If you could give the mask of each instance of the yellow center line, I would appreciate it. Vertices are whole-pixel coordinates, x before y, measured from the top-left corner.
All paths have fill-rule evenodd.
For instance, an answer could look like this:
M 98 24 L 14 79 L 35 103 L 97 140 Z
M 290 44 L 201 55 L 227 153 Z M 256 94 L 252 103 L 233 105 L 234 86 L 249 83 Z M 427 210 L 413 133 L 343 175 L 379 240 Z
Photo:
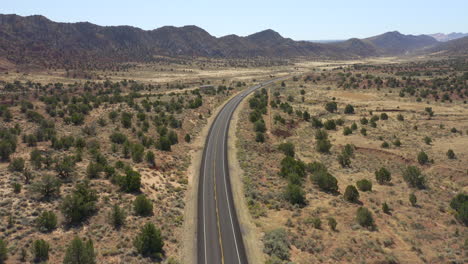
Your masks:
M 214 145 L 215 149 L 215 150 L 213 162 L 213 167 L 214 187 L 214 196 L 216 207 L 217 223 L 218 233 L 218 237 L 221 250 L 221 256 L 222 264 L 224 264 L 224 252 L 223 248 L 222 237 L 220 227 L 219 215 L 218 206 L 217 194 L 216 181 L 216 167 L 217 147 L 217 141 L 216 139 Z M 215 138 L 218 139 L 220 129 L 218 129 Z

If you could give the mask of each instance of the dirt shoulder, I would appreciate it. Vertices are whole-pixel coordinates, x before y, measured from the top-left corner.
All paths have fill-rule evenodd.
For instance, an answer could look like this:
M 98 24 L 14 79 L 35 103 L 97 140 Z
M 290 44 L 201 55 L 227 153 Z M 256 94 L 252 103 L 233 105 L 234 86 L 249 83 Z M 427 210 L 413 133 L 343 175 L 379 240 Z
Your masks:
M 248 98 L 247 96 L 240 104 L 235 111 L 232 118 L 228 136 L 228 148 L 229 172 L 234 202 L 238 218 L 249 263 L 265 263 L 265 258 L 262 250 L 263 246 L 261 240 L 261 234 L 258 228 L 256 228 L 249 212 L 246 202 L 242 180 L 244 173 L 237 158 L 237 149 L 236 145 L 238 141 L 236 134 L 239 118 L 239 114 L 244 108 Z

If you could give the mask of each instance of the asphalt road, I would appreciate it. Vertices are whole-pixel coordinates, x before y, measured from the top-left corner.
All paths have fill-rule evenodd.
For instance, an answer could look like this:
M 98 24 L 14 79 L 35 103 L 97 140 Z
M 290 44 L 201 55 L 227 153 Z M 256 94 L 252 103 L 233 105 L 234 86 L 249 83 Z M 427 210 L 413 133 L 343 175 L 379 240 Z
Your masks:
M 246 95 L 262 87 L 272 83 L 281 79 L 274 79 L 249 88 L 230 99 L 219 112 L 212 124 L 206 140 L 200 171 L 198 191 L 197 226 L 197 264 L 246 264 L 248 263 L 241 232 L 234 204 L 230 182 L 228 164 L 227 143 L 229 127 L 231 118 L 236 108 Z

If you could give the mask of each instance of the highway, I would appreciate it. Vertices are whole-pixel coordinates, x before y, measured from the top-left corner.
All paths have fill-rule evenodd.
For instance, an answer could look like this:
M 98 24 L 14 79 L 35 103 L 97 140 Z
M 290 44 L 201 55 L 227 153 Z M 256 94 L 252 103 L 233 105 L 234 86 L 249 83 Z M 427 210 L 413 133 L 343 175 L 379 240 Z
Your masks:
M 208 133 L 206 140 L 200 168 L 198 191 L 197 218 L 197 264 L 247 264 L 248 261 L 236 212 L 230 183 L 229 172 L 227 146 L 228 134 L 231 118 L 235 110 L 239 104 L 247 95 L 260 88 L 280 80 L 280 78 L 277 78 L 249 88 L 241 92 L 229 100 L 223 107 L 215 118 Z

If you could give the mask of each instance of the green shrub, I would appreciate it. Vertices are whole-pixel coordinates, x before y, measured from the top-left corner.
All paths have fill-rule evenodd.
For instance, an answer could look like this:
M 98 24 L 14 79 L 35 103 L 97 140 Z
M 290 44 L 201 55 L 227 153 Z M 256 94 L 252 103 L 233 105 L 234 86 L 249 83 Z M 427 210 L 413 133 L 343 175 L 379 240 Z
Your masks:
M 388 142 L 384 141 L 381 145 L 382 148 L 389 148 L 389 146 Z
M 131 169 L 127 169 L 126 172 L 125 176 L 121 176 L 117 178 L 117 182 L 120 187 L 122 191 L 129 193 L 139 192 L 141 185 L 141 177 L 139 173 L 138 172 Z
M 316 148 L 318 152 L 323 153 L 329 153 L 332 146 L 330 141 L 328 140 L 317 140 L 316 143 Z
M 155 160 L 155 156 L 153 152 L 152 151 L 148 151 L 146 154 L 146 161 L 150 166 L 154 167 L 156 165 Z
M 329 173 L 327 171 L 321 170 L 314 173 L 312 174 L 311 178 L 312 182 L 318 186 L 322 191 L 329 192 L 337 192 L 338 190 L 337 179 Z
M 278 149 L 284 153 L 284 155 L 292 157 L 294 157 L 295 153 L 295 147 L 293 143 L 289 142 L 284 142 L 286 143 L 281 143 L 278 147 Z
M 376 179 L 379 184 L 385 184 L 391 181 L 391 173 L 385 168 L 383 167 L 376 171 L 375 170 L 375 175 Z
M 388 120 L 388 115 L 385 113 L 381 113 L 380 118 L 382 120 Z
M 60 193 L 61 181 L 55 177 L 50 175 L 43 175 L 40 180 L 32 184 L 31 188 L 33 192 L 37 193 L 38 194 L 44 199 L 50 199 L 50 198 L 58 196 Z
M 86 172 L 87 177 L 91 179 L 98 178 L 103 168 L 102 167 L 100 164 L 92 162 L 90 162 L 87 167 Z
M 286 200 L 287 200 L 292 204 L 304 205 L 305 203 L 305 196 L 304 192 L 300 186 L 296 184 L 290 183 L 289 183 L 286 188 L 285 195 Z
M 274 229 L 276 230 L 267 231 L 263 237 L 264 247 L 263 252 L 272 257 L 275 257 L 283 261 L 286 261 L 290 259 L 290 243 L 285 229 Z
M 147 223 L 141 228 L 140 232 L 136 237 L 134 241 L 134 245 L 138 253 L 146 257 L 155 257 L 159 258 L 162 256 L 164 243 L 160 230 L 155 227 L 152 223 Z
M 65 222 L 72 225 L 79 224 L 85 220 L 93 214 L 97 210 L 96 203 L 98 197 L 96 191 L 90 188 L 88 180 L 84 182 L 76 184 L 74 189 L 71 195 L 67 195 L 63 200 L 61 204 L 61 211 L 65 218 Z
M 411 205 L 414 206 L 416 206 L 417 202 L 417 198 L 415 194 L 413 193 L 412 192 L 409 196 L 409 200 Z
M 255 141 L 261 143 L 262 143 L 266 140 L 265 139 L 264 133 L 258 132 L 257 131 Z
M 359 190 L 364 192 L 368 191 L 372 191 L 372 182 L 366 179 L 363 179 L 358 181 L 357 180 L 356 184 Z
M 115 204 L 109 214 L 109 221 L 112 226 L 117 229 L 124 225 L 125 225 L 126 215 L 125 211 L 116 204 Z
M 363 125 L 367 125 L 368 123 L 368 119 L 364 117 L 360 119 L 360 123 Z
M 352 129 L 349 127 L 344 127 L 343 131 L 343 135 L 347 136 L 348 135 L 352 134 Z
M 153 214 L 153 205 L 152 203 L 145 195 L 141 194 L 136 197 L 133 203 L 134 213 L 140 216 L 149 216 Z
M 432 139 L 430 137 L 426 136 L 425 138 L 424 136 L 424 142 L 428 145 L 430 145 L 432 143 Z
M 123 112 L 122 111 L 121 118 L 121 123 L 124 128 L 130 128 L 132 125 L 132 119 L 133 115 L 131 113 Z
M 23 158 L 15 158 L 13 159 L 12 159 L 8 167 L 9 170 L 13 172 L 22 172 L 24 168 L 25 162 Z
M 19 183 L 16 182 L 12 184 L 13 190 L 13 192 L 17 194 L 21 192 L 22 187 L 23 186 Z
M 333 217 L 329 217 L 328 220 L 328 224 L 330 228 L 332 231 L 336 231 L 337 222 Z
M 65 256 L 62 264 L 96 264 L 94 248 L 92 240 L 82 241 L 79 237 L 75 237 L 69 245 L 66 250 Z
M 355 111 L 353 106 L 349 104 L 347 105 L 346 106 L 344 110 L 344 113 L 347 114 L 354 114 Z
M 318 118 L 314 117 L 313 116 L 311 121 L 312 127 L 317 128 L 321 128 L 323 127 L 323 123 Z
M 456 211 L 456 218 L 466 226 L 468 226 L 468 195 L 461 193 L 459 194 L 458 194 L 451 200 L 450 207 Z
M 397 120 L 400 121 L 404 121 L 404 116 L 402 114 L 398 114 L 397 116 Z
M 421 189 L 424 189 L 426 180 L 424 175 L 422 175 L 420 169 L 414 166 L 409 166 L 404 170 L 403 174 L 403 178 L 407 183 L 410 187 Z
M 356 123 L 354 121 L 352 125 L 351 124 L 351 128 L 354 132 L 354 130 L 358 130 L 356 129 L 358 128 Z
M 364 207 L 361 207 L 357 209 L 356 216 L 356 220 L 360 226 L 371 228 L 375 226 L 374 220 L 372 214 L 368 209 Z
M 163 151 L 171 151 L 171 142 L 167 136 L 161 136 L 157 142 L 156 144 L 156 148 Z
M 118 132 L 114 132 L 110 135 L 110 139 L 112 143 L 118 144 L 122 144 L 127 141 L 127 136 L 122 133 Z
M 187 143 L 190 143 L 191 141 L 191 136 L 188 134 L 186 134 L 184 138 Z
M 34 261 L 37 262 L 43 262 L 48 260 L 49 258 L 49 250 L 50 246 L 45 240 L 41 239 L 37 240 L 36 239 L 33 243 L 33 249 Z
M 39 216 L 38 217 L 36 220 L 38 228 L 41 232 L 50 232 L 54 230 L 57 226 L 57 217 L 55 213 L 51 211 L 45 211 Z
M 390 208 L 386 202 L 385 201 L 382 205 L 382 211 L 386 214 L 390 214 Z
M 327 104 L 326 102 L 325 109 L 325 110 L 331 113 L 335 112 L 336 110 L 337 112 L 337 103 L 335 102 L 328 102 Z
M 364 136 L 368 135 L 367 134 L 367 130 L 365 128 L 361 128 L 360 133 Z
M 330 119 L 330 120 L 325 121 L 324 126 L 325 129 L 328 130 L 335 130 L 336 128 L 336 124 L 334 120 Z
M 6 242 L 2 239 L 0 237 L 0 264 L 1 264 L 5 263 L 8 258 L 8 250 Z
M 417 157 L 419 164 L 423 165 L 428 163 L 429 162 L 429 158 L 427 154 L 423 151 L 419 152 Z
M 352 185 L 348 185 L 345 190 L 344 197 L 345 200 L 350 202 L 354 203 L 358 202 L 359 198 L 359 193 L 357 189 Z
M 449 149 L 446 154 L 449 159 L 456 159 L 456 156 L 453 150 L 451 149 Z

